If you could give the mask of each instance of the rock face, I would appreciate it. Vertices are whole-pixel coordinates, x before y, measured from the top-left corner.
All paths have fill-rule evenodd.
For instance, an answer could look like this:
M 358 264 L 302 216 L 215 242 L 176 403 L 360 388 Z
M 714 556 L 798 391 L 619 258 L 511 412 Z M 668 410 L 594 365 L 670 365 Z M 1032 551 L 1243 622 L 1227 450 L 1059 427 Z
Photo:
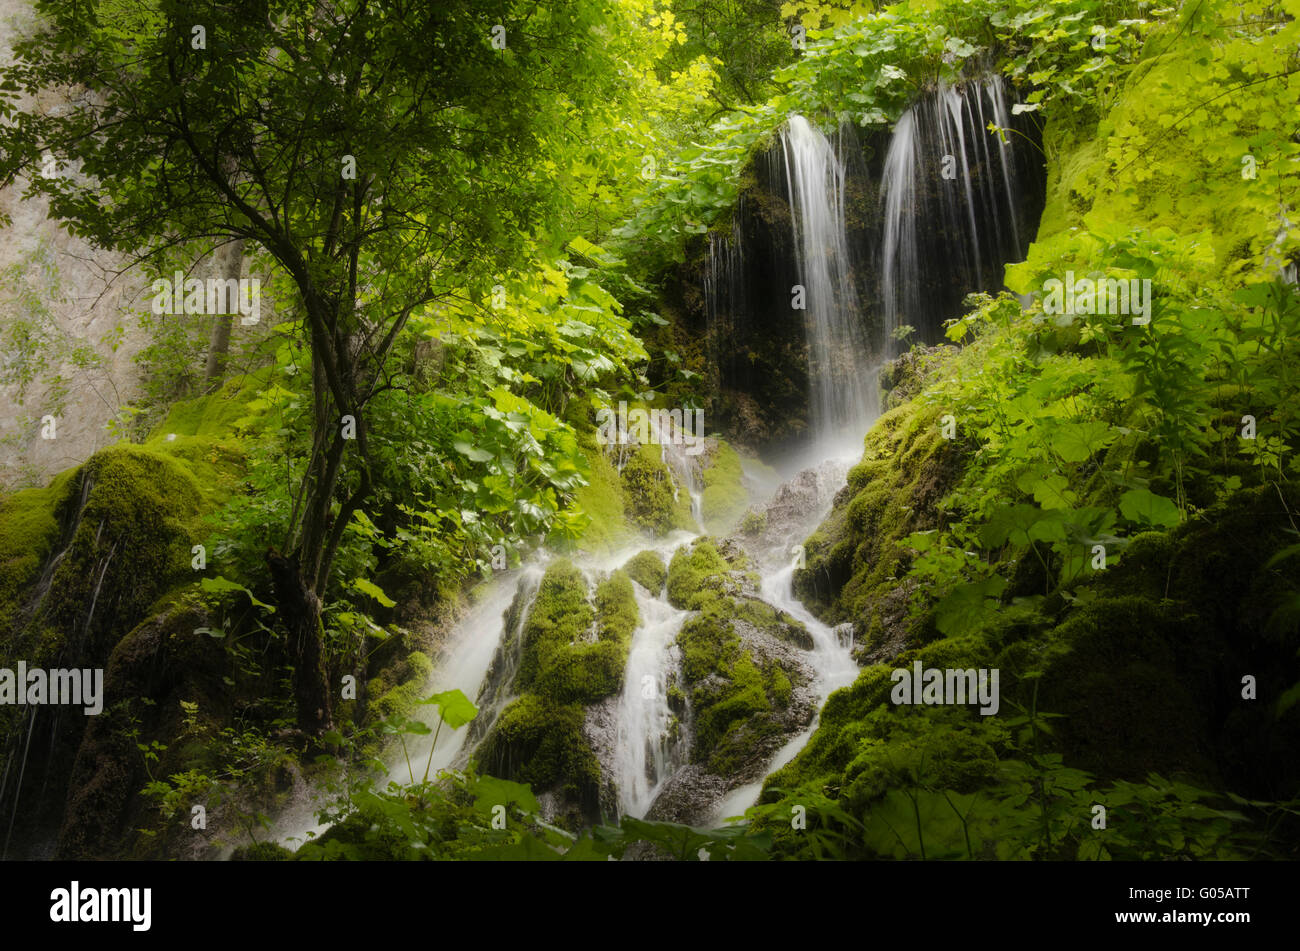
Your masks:
M 809 521 L 809 514 L 825 510 L 838 490 L 844 486 L 847 463 L 828 459 L 817 466 L 804 470 L 780 486 L 772 497 L 763 505 L 752 509 L 738 531 L 729 538 L 729 542 L 740 547 L 757 562 L 767 568 L 788 564 L 794 556 L 793 547 L 802 544 Z M 746 531 L 746 520 L 753 529 Z
M 900 542 L 911 534 L 942 527 L 949 517 L 940 504 L 961 477 L 965 448 L 960 442 L 941 439 L 936 410 L 910 402 L 882 414 L 866 438 L 863 459 L 849 470 L 845 486 L 836 494 L 829 515 L 805 541 L 805 565 L 793 573 L 794 592 L 812 613 L 828 624 L 853 623 L 855 660 L 884 659 L 908 643 L 916 620 L 908 612 L 908 595 L 897 584 L 917 553 Z
M 24 181 L 0 191 L 0 213 L 9 217 L 11 223 L 0 231 L 0 305 L 5 311 L 5 328 L 0 330 L 0 349 L 10 350 L 8 333 L 20 324 L 31 328 L 48 349 L 53 365 L 27 388 L 8 376 L 0 376 L 0 442 L 6 448 L 0 467 L 0 488 L 44 483 L 56 473 L 78 464 L 115 439 L 106 428 L 119 406 L 140 392 L 134 358 L 148 342 L 133 320 L 127 319 L 149 287 L 142 275 L 115 276 L 126 265 L 123 257 L 98 251 L 65 230 L 48 215 L 47 201 L 23 199 Z M 10 62 L 12 42 L 32 27 L 35 18 L 29 0 L 0 0 L 0 61 Z M 19 101 L 19 106 L 52 110 L 68 108 L 61 97 L 52 93 Z M 42 416 L 56 416 L 55 438 L 42 438 Z
M 8 632 L 0 646 L 0 667 L 12 668 L 21 660 L 31 668 L 107 668 L 120 639 L 149 616 L 153 603 L 181 579 L 190 577 L 191 533 L 206 504 L 202 490 L 189 469 L 176 457 L 141 447 L 121 446 L 100 451 L 85 465 L 62 476 L 48 489 L 17 493 L 0 504 L 0 620 Z M 0 790 L 0 805 L 21 818 L 20 827 L 39 838 L 63 821 L 63 798 L 40 795 L 40 789 L 68 789 L 73 758 L 89 726 L 111 717 L 110 701 L 117 687 L 107 671 L 103 688 L 108 695 L 102 714 L 90 718 L 58 707 L 0 707 L 0 729 L 7 758 L 24 758 L 21 785 L 16 770 Z
M 46 484 L 54 475 L 79 464 L 121 437 L 114 427 L 121 408 L 151 391 L 156 398 L 175 399 L 190 395 L 160 382 L 159 363 L 151 363 L 148 351 L 156 336 L 165 337 L 168 351 L 166 371 L 189 384 L 203 380 L 208 344 L 220 318 L 215 315 L 152 315 L 152 275 L 130 264 L 130 256 L 97 249 L 50 217 L 46 199 L 24 197 L 28 181 L 21 177 L 0 192 L 0 214 L 10 221 L 0 232 L 0 350 L 7 358 L 0 375 L 0 491 Z M 31 31 L 36 21 L 31 0 L 0 0 L 0 62 L 11 62 L 13 42 Z M 186 272 L 192 278 L 229 277 L 233 266 L 246 275 L 252 259 L 218 260 L 233 253 L 229 243 L 220 254 L 213 248 L 193 248 L 197 261 Z M 261 300 L 259 324 L 245 327 L 233 320 L 232 354 L 245 342 L 261 337 L 276 320 L 269 301 Z M 16 100 L 17 108 L 55 112 L 72 108 L 60 93 L 48 92 Z M 177 351 L 190 356 L 189 366 L 175 367 Z M 77 176 L 76 168 L 58 168 L 58 175 Z

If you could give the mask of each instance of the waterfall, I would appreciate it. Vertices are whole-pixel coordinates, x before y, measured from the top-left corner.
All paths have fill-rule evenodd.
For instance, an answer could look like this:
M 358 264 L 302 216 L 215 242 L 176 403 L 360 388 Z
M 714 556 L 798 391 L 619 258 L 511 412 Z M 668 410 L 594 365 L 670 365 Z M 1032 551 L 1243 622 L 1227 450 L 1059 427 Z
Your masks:
M 856 677 L 851 626 L 831 627 L 816 619 L 793 595 L 790 551 L 821 523 L 861 450 L 861 437 L 877 414 L 876 367 L 894 347 L 888 332 L 912 324 L 924 340 L 936 340 L 943 320 L 957 315 L 965 293 L 999 286 L 1004 262 L 1020 258 L 1031 235 L 1034 199 L 1026 201 L 1024 150 L 989 133 L 987 125 L 1012 126 L 1006 92 L 997 77 L 929 92 L 901 116 L 874 169 L 857 157 L 857 137 L 843 129 L 833 142 L 803 116 L 790 116 L 775 147 L 757 158 L 759 201 L 740 197 L 728 235 L 710 234 L 703 293 L 713 388 L 724 401 L 755 387 L 771 400 L 806 382 L 808 427 L 813 438 L 794 478 L 774 490 L 771 510 L 781 514 L 779 530 L 750 553 L 759 572 L 758 597 L 802 623 L 813 640 L 803 660 L 813 679 L 805 688 L 816 708 Z M 675 639 L 691 614 L 636 586 L 640 622 L 632 635 L 621 692 L 588 706 L 584 730 L 623 815 L 650 815 L 670 784 L 692 774 L 690 697 L 674 706 L 667 688 L 679 679 L 681 656 Z M 463 767 L 513 697 L 524 629 L 549 555 L 540 551 L 524 569 L 493 579 L 473 609 L 452 629 L 430 689 L 459 688 L 475 700 L 481 712 L 468 728 L 444 733 L 433 753 L 433 769 Z M 666 560 L 696 533 L 678 531 L 663 539 L 640 538 L 623 551 L 571 556 L 591 588 L 641 550 L 655 550 Z M 700 457 L 657 428 L 654 434 L 675 493 L 690 492 L 696 524 L 702 533 Z M 725 786 L 708 788 L 710 816 L 715 823 L 752 805 L 761 787 L 752 772 Z M 816 726 L 815 719 L 776 750 L 763 775 L 785 764 L 806 744 Z M 300 806 L 296 818 L 278 823 L 279 841 L 318 827 Z M 776 357 L 759 360 L 754 340 L 775 340 Z M 405 761 L 393 759 L 388 776 L 406 782 Z M 423 763 L 431 747 L 411 748 L 412 763 Z M 802 321 L 790 285 L 802 286 Z M 786 376 L 771 390 L 773 368 Z
M 826 455 L 826 434 L 840 429 L 860 436 L 875 410 L 875 366 L 903 349 L 894 332 L 908 325 L 917 332 L 908 342 L 939 343 L 944 321 L 961 315 L 966 294 L 1000 288 L 1005 264 L 1023 259 L 1045 199 L 1040 130 L 1030 115 L 1013 115 L 1011 94 L 1000 76 L 993 74 L 952 85 L 941 84 L 926 91 L 899 117 L 892 132 L 860 132 L 844 125 L 830 140 L 803 116 L 791 115 L 774 147 L 757 154 L 725 235 L 710 232 L 702 285 L 711 372 L 732 429 L 750 428 L 755 440 L 777 442 L 798 436 L 804 418 L 815 438 L 814 457 Z M 791 284 L 805 287 L 803 321 L 791 309 Z M 807 411 L 790 399 L 801 387 L 807 393 Z M 802 344 L 790 339 L 791 324 L 803 329 Z
M 805 330 L 809 351 L 810 421 L 817 446 L 824 451 L 844 437 L 861 438 L 868 420 L 875 415 L 875 377 L 868 362 L 870 350 L 861 326 L 861 313 L 852 278 L 852 262 L 845 221 L 845 166 L 828 139 L 805 118 L 794 114 L 781 132 L 794 237 L 795 261 L 805 309 Z M 798 294 L 792 292 L 792 307 Z
M 942 85 L 908 109 L 897 121 L 887 152 L 880 184 L 882 235 L 879 267 L 884 333 L 891 335 L 903 325 L 921 330 L 924 339 L 935 339 L 942 321 L 957 315 L 963 294 L 978 290 L 991 291 L 1002 285 L 1002 265 L 1021 258 L 1026 249 L 1022 241 L 1019 174 L 1012 144 L 986 129 L 990 122 L 1004 130 L 1012 125 L 1002 78 L 996 75 L 957 87 Z

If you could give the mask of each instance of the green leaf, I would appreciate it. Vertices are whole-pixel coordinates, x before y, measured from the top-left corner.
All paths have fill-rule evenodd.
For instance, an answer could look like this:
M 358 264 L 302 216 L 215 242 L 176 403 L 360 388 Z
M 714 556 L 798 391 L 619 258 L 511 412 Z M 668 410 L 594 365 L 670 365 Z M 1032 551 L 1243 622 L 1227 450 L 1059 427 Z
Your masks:
M 384 607 L 389 608 L 396 606 L 396 602 L 387 596 L 384 591 L 372 582 L 363 578 L 358 578 L 353 580 L 352 584 L 355 589 L 374 598 L 376 601 Z
M 540 811 L 540 806 L 532 792 L 529 785 L 488 776 L 480 776 L 472 787 L 475 798 L 474 808 L 478 811 L 485 814 L 491 813 L 493 807 L 500 805 L 517 805 L 525 814 L 534 815 Z
M 418 703 L 423 705 L 436 704 L 439 708 L 442 719 L 451 727 L 455 729 L 471 721 L 477 715 L 478 709 L 458 688 L 434 694 Z
M 494 454 L 492 452 L 475 447 L 467 442 L 460 440 L 453 441 L 453 448 L 458 452 L 475 462 L 487 462 L 494 458 Z
M 1124 517 L 1134 522 L 1168 528 L 1176 526 L 1180 519 L 1180 513 L 1174 502 L 1167 498 L 1155 494 L 1146 489 L 1139 488 L 1126 491 L 1120 498 L 1120 510 Z
M 261 608 L 270 613 L 275 613 L 275 608 L 259 600 L 245 587 L 222 577 L 201 578 L 200 586 L 203 591 L 209 593 L 222 594 L 235 591 L 242 592 L 247 595 L 253 605 Z
M 1068 481 L 1064 476 L 1057 474 L 1052 474 L 1041 480 L 1033 489 L 1033 497 L 1045 509 L 1060 509 L 1073 507 L 1078 501 L 1077 495 L 1068 488 Z
M 950 636 L 968 633 L 979 628 L 987 617 L 991 617 L 998 609 L 997 599 L 1007 586 L 1007 581 L 997 575 L 979 582 L 959 584 L 934 607 L 935 624 L 941 632 Z
M 1097 420 L 1080 422 L 1070 422 L 1061 424 L 1054 429 L 1049 438 L 1049 446 L 1066 462 L 1075 463 L 1084 461 L 1113 441 L 1116 435 L 1108 424 Z

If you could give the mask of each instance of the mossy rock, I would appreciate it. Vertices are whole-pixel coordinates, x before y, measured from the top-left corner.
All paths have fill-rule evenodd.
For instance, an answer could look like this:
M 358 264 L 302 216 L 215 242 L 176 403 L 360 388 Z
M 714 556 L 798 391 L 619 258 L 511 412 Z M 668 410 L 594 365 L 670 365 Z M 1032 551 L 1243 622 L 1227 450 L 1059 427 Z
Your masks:
M 634 556 L 623 565 L 623 571 L 652 595 L 656 596 L 663 591 L 668 573 L 667 568 L 661 555 L 653 551 L 643 551 Z
M 705 454 L 701 470 L 704 486 L 701 497 L 701 514 L 706 530 L 714 534 L 724 534 L 736 525 L 749 506 L 750 501 L 749 494 L 744 485 L 744 477 L 741 459 L 738 453 L 722 439 L 716 439 Z
M 674 554 L 668 566 L 667 583 L 668 601 L 679 609 L 699 609 L 708 601 L 733 589 L 734 585 L 727 576 L 732 566 L 719 552 L 715 544 L 710 539 L 699 539 L 688 548 L 679 548 Z
M 750 625 L 755 629 L 778 639 L 792 644 L 804 650 L 812 650 L 815 645 L 814 638 L 804 624 L 785 612 L 779 610 L 765 602 L 754 598 L 736 598 L 731 602 L 735 618 Z
M 578 487 L 574 495 L 574 506 L 588 517 L 589 521 L 577 543 L 584 549 L 594 551 L 608 551 L 620 544 L 630 533 L 624 518 L 624 497 L 622 480 L 618 471 L 595 441 L 594 433 L 587 433 L 581 441 L 581 446 L 589 468 L 588 484 Z
M 575 828 L 602 820 L 602 770 L 585 734 L 586 706 L 612 696 L 621 689 L 632 636 L 640 620 L 633 583 L 627 573 L 618 569 L 597 584 L 591 601 L 586 577 L 570 562 L 559 558 L 547 566 L 523 626 L 520 661 L 513 686 L 520 694 L 504 709 L 475 754 L 486 773 L 530 784 L 539 795 L 548 794 L 552 821 Z
M 796 593 L 816 616 L 831 625 L 849 621 L 854 623 L 859 651 L 868 652 L 888 641 L 904 640 L 896 628 L 900 620 L 891 608 L 890 595 L 909 568 L 915 553 L 899 543 L 914 532 L 940 528 L 948 517 L 940 503 L 961 479 L 965 448 L 941 437 L 938 409 L 909 402 L 882 415 L 865 438 L 863 459 L 849 471 L 847 487 L 839 493 L 826 520 L 805 541 L 805 567 L 795 571 L 793 582 Z
M 704 764 L 715 775 L 732 776 L 778 736 L 789 731 L 789 724 L 782 714 L 791 703 L 793 688 L 791 677 L 774 659 L 760 663 L 743 642 L 737 627 L 747 624 L 754 633 L 791 639 L 794 626 L 806 636 L 803 626 L 762 602 L 744 598 L 735 598 L 703 589 L 709 597 L 695 597 L 699 613 L 685 621 L 675 641 L 682 654 L 681 668 L 696 722 L 691 761 Z
M 61 528 L 59 516 L 66 508 L 70 497 L 78 488 L 77 469 L 59 474 L 47 488 L 21 490 L 0 500 L 0 628 L 8 628 L 15 623 L 15 615 L 20 607 L 19 595 L 36 583 L 38 576 L 59 543 Z
M 412 651 L 403 659 L 391 665 L 367 683 L 368 715 L 372 721 L 381 721 L 396 716 L 410 717 L 424 696 L 434 672 L 433 663 L 427 655 L 419 651 Z
M 294 857 L 294 852 L 274 842 L 259 842 L 236 848 L 230 857 L 229 861 L 292 861 Z
M 660 447 L 652 445 L 638 446 L 621 472 L 625 516 L 632 525 L 658 535 L 677 529 L 693 530 L 695 526 L 691 517 L 689 495 L 684 491 L 675 493 L 672 475 L 662 460 Z
M 144 618 L 157 599 L 176 585 L 193 579 L 191 546 L 201 532 L 200 517 L 207 509 L 203 491 L 187 467 L 165 452 L 125 444 L 98 451 L 73 477 L 61 486 L 58 479 L 48 492 L 62 504 L 57 516 L 63 524 L 63 551 L 52 573 L 47 591 L 21 628 L 27 634 L 5 645 L 30 663 L 54 656 L 48 652 L 62 650 L 65 639 L 76 634 L 78 665 L 101 665 L 119 637 Z M 44 528 L 42 551 L 49 545 L 48 521 L 29 512 L 29 517 Z M 43 640 L 49 647 L 34 651 Z
M 624 570 L 617 570 L 596 586 L 595 596 L 597 635 L 600 641 L 612 641 L 623 645 L 625 653 L 640 619 L 631 578 Z
M 588 586 L 582 572 L 565 559 L 553 561 L 544 575 L 524 627 L 522 653 L 516 680 L 517 689 L 535 692 L 559 703 L 592 703 L 620 690 L 631 634 L 639 620 L 630 579 L 620 571 L 598 586 L 596 610 L 588 600 Z
M 476 754 L 482 773 L 531 784 L 535 792 L 556 791 L 577 804 L 582 813 L 594 821 L 599 818 L 601 770 L 584 734 L 585 713 L 581 704 L 555 702 L 533 692 L 515 699 L 503 712 Z
M 166 417 L 158 423 L 150 433 L 146 442 L 168 442 L 167 436 L 184 437 L 198 437 L 209 442 L 229 441 L 238 438 L 237 422 L 257 412 L 258 393 L 268 385 L 274 372 L 275 367 L 266 367 L 252 373 L 233 376 L 225 381 L 215 392 L 172 404 Z
M 915 785 L 998 797 L 998 759 L 1020 756 L 1005 718 L 1015 707 L 1056 714 L 1048 746 L 1072 769 L 1086 771 L 1097 786 L 1118 781 L 1144 783 L 1153 772 L 1209 789 L 1229 789 L 1249 797 L 1288 798 L 1300 792 L 1300 767 L 1284 751 L 1300 743 L 1300 708 L 1280 715 L 1267 704 L 1242 700 L 1241 673 L 1257 672 L 1259 695 L 1277 696 L 1300 679 L 1300 631 L 1269 625 L 1300 586 L 1280 565 L 1268 566 L 1270 556 L 1292 543 L 1287 520 L 1280 517 L 1276 487 L 1244 490 L 1170 531 L 1135 535 L 1115 564 L 1075 584 L 1069 598 L 1038 599 L 1038 605 L 1005 605 L 998 618 L 976 633 L 940 638 L 898 655 L 892 664 L 864 667 L 854 685 L 831 694 L 808 746 L 766 782 L 766 787 L 831 789 L 852 814 L 866 815 L 890 789 Z M 999 668 L 1001 715 L 981 717 L 972 706 L 924 708 L 891 703 L 892 666 L 907 667 L 915 659 L 928 668 Z M 1284 489 L 1282 511 L 1300 509 L 1300 492 Z

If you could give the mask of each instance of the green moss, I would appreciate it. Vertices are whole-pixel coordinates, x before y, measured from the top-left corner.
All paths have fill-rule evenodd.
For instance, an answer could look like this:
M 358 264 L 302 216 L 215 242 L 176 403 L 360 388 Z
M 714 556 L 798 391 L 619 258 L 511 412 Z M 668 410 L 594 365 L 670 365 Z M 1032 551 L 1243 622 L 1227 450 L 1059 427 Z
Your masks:
M 625 651 L 640 620 L 632 582 L 627 573 L 619 569 L 597 585 L 595 594 L 597 633 L 601 641 L 611 640 L 622 644 Z
M 727 600 L 720 598 L 710 602 L 695 616 L 685 621 L 677 637 L 677 643 L 682 652 L 682 671 L 688 683 L 695 683 L 714 673 L 727 676 L 739 653 L 740 640 L 730 624 L 731 606 Z
M 701 514 L 707 531 L 719 534 L 727 532 L 739 521 L 749 505 L 749 495 L 743 484 L 743 471 L 740 457 L 732 447 L 719 438 L 706 456 L 702 469 L 704 486 L 701 499 Z
M 746 622 L 766 634 L 794 644 L 804 650 L 812 650 L 816 643 L 804 624 L 785 612 L 780 611 L 763 601 L 751 598 L 737 598 L 731 603 L 734 616 Z
M 59 541 L 60 531 L 59 517 L 76 488 L 75 469 L 59 474 L 47 488 L 22 490 L 0 500 L 0 628 L 8 628 L 19 606 L 18 595 L 36 581 L 42 567 L 53 553 Z
M 651 594 L 656 596 L 663 590 L 667 576 L 667 568 L 660 553 L 652 551 L 644 551 L 639 553 L 625 563 L 622 570 Z
M 409 717 L 423 698 L 433 674 L 433 663 L 427 655 L 419 651 L 413 651 L 402 660 L 394 664 L 368 683 L 369 715 L 374 720 L 384 720 L 396 716 Z
M 608 551 L 619 545 L 630 533 L 624 519 L 624 503 L 622 483 L 618 471 L 595 442 L 593 435 L 588 434 L 582 444 L 590 471 L 588 484 L 579 488 L 574 495 L 574 506 L 587 515 L 590 520 L 579 541 L 580 547 L 592 551 Z
M 616 572 L 597 587 L 595 611 L 587 599 L 587 583 L 580 570 L 564 559 L 552 562 L 543 578 L 524 627 L 522 654 L 516 684 L 521 689 L 535 692 L 560 703 L 590 703 L 621 690 L 624 667 L 631 636 L 639 620 L 632 583 L 624 572 Z
M 167 442 L 167 435 L 198 437 L 210 442 L 230 440 L 238 436 L 236 423 L 256 411 L 257 394 L 266 387 L 274 371 L 275 367 L 266 367 L 252 373 L 231 377 L 215 392 L 192 399 L 178 402 L 171 406 L 167 415 L 150 433 L 147 442 Z
M 295 853 L 274 842 L 259 842 L 238 848 L 230 855 L 230 861 L 292 861 Z
M 962 450 L 940 436 L 938 425 L 939 409 L 910 402 L 881 415 L 865 439 L 863 460 L 848 473 L 848 491 L 839 497 L 829 516 L 804 543 L 806 567 L 794 572 L 795 593 L 826 623 L 854 622 L 859 649 L 871 649 L 898 632 L 890 630 L 890 597 L 909 566 L 914 553 L 898 543 L 912 533 L 940 527 L 948 517 L 940 503 L 962 476 Z
M 788 677 L 780 666 L 774 664 L 769 671 L 766 688 L 768 693 L 778 705 L 783 707 L 788 706 L 792 693 L 792 684 Z
M 105 659 L 118 639 L 147 616 L 154 601 L 177 585 L 193 579 L 191 546 L 201 531 L 200 517 L 208 507 L 201 488 L 186 466 L 168 454 L 123 443 L 97 452 L 68 484 L 62 520 L 72 535 L 53 572 L 48 590 L 24 628 L 27 635 L 5 645 L 33 663 L 34 653 L 60 649 L 66 636 L 79 632 L 82 663 Z M 76 509 L 84 494 L 85 505 Z
M 1148 531 L 1133 538 L 1118 562 L 1076 586 L 1070 603 L 1056 598 L 1052 609 L 1009 606 L 979 634 L 940 638 L 898 655 L 891 664 L 865 667 L 854 684 L 830 695 L 811 741 L 790 764 L 768 778 L 767 787 L 829 789 L 851 814 L 865 817 L 890 790 L 919 787 L 979 794 L 991 802 L 1007 796 L 999 761 L 1024 756 L 1006 717 L 1029 707 L 1054 714 L 1051 736 L 1039 739 L 1069 767 L 1092 773 L 1094 783 L 1144 782 L 1151 772 L 1182 776 L 1199 787 L 1272 790 L 1269 795 L 1291 796 L 1300 788 L 1300 768 L 1282 751 L 1300 740 L 1300 714 L 1275 717 L 1263 707 L 1235 701 L 1240 671 L 1277 671 L 1264 675 L 1278 690 L 1300 677 L 1295 656 L 1296 636 L 1284 644 L 1260 633 L 1297 586 L 1281 572 L 1264 567 L 1273 552 L 1285 547 L 1292 537 L 1285 519 L 1276 518 L 1277 488 L 1242 491 L 1168 533 Z M 930 668 L 997 668 L 1000 672 L 1001 715 L 981 717 L 973 707 L 925 707 L 892 704 L 890 672 L 915 660 Z M 1286 489 L 1285 509 L 1300 507 L 1296 490 Z
M 700 540 L 690 549 L 678 549 L 669 568 L 669 599 L 698 612 L 683 623 L 676 640 L 682 659 L 682 676 L 690 690 L 696 727 L 691 759 L 719 775 L 731 775 L 753 756 L 755 750 L 787 728 L 777 714 L 789 704 L 794 688 L 789 674 L 773 661 L 760 671 L 751 652 L 744 647 L 737 625 L 745 625 L 767 635 L 812 645 L 806 629 L 794 619 L 757 600 L 738 594 L 733 574 L 743 566 L 729 563 L 708 540 Z M 684 695 L 677 702 L 684 708 Z M 670 705 L 675 700 L 670 688 Z
M 638 446 L 621 473 L 625 514 L 628 521 L 639 528 L 662 535 L 676 528 L 694 528 L 693 524 L 682 525 L 682 510 L 679 499 L 675 499 L 673 480 L 667 467 L 662 461 L 660 447 L 652 445 Z M 688 499 L 685 503 L 685 512 L 688 520 L 690 508 Z
M 706 756 L 712 758 L 725 735 L 737 721 L 746 720 L 769 710 L 769 703 L 762 676 L 748 651 L 741 653 L 730 667 L 728 684 L 721 690 L 713 683 L 695 688 L 692 697 L 696 713 L 695 748 L 700 759 Z
M 491 733 L 481 746 L 478 755 L 482 770 L 488 774 L 530 784 L 537 791 L 558 789 L 582 804 L 584 809 L 590 811 L 598 808 L 600 767 L 583 734 L 584 712 L 581 705 L 558 703 L 531 692 L 516 699 L 503 711 Z
M 731 567 L 709 539 L 699 539 L 689 548 L 679 548 L 674 554 L 668 566 L 667 589 L 669 602 L 680 609 L 699 609 L 707 601 L 729 589 L 726 573 Z

